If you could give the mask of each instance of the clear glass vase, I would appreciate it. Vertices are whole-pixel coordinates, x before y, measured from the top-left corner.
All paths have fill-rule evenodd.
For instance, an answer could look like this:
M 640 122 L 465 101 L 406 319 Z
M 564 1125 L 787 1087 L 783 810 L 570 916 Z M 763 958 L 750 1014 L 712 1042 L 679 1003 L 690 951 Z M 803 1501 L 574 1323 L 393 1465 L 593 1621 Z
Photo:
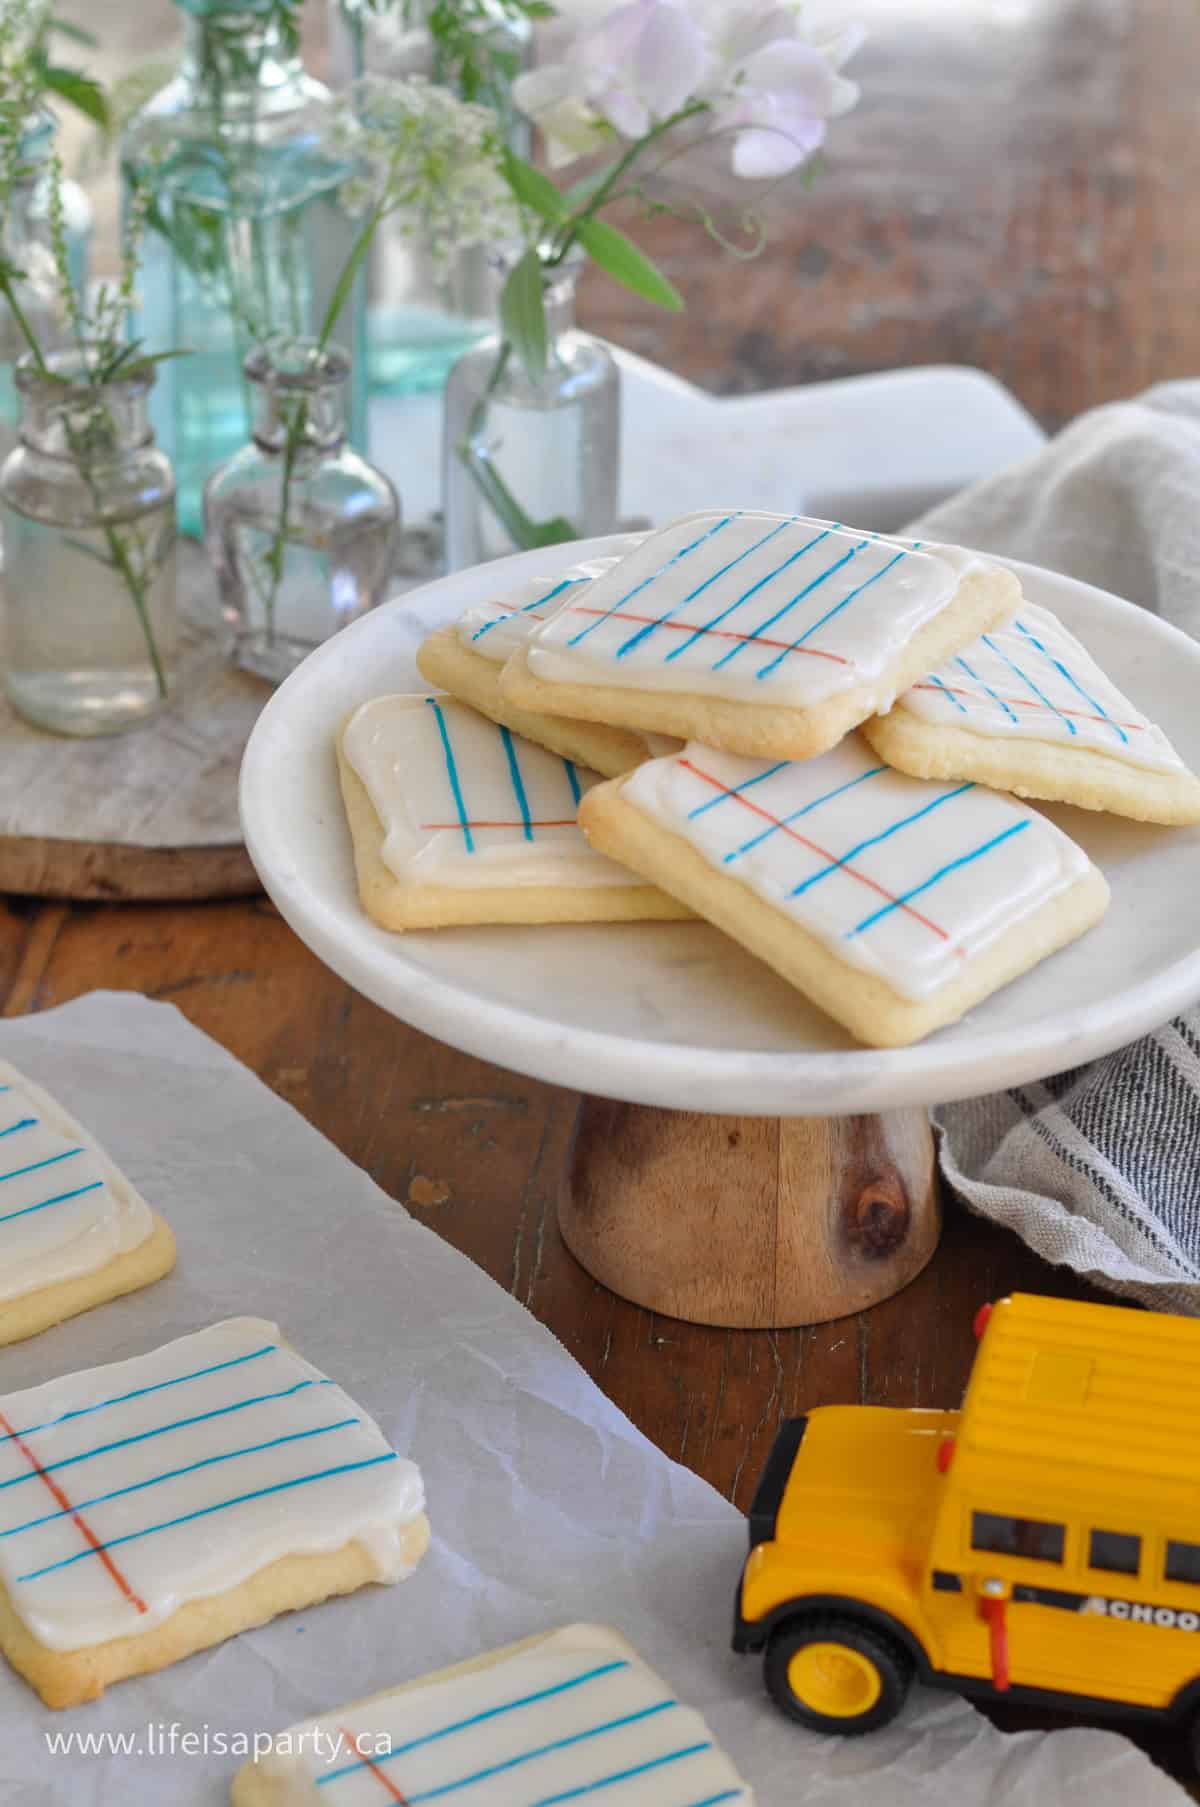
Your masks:
M 453 571 L 518 550 L 611 532 L 617 527 L 620 450 L 620 373 L 607 346 L 574 326 L 577 262 L 544 272 L 549 348 L 544 377 L 534 381 L 511 346 L 499 335 L 491 335 L 466 353 L 453 368 L 446 389 L 444 440 L 444 503 L 447 569 Z
M 190 353 L 164 366 L 153 411 L 157 433 L 176 463 L 182 528 L 200 531 L 204 482 L 251 434 L 251 404 L 242 369 L 251 347 L 273 333 L 310 336 L 319 331 L 361 224 L 339 206 L 339 190 L 355 168 L 340 145 L 328 89 L 308 76 L 285 38 L 275 0 L 176 0 L 188 12 L 186 53 L 177 77 L 134 116 L 123 139 L 123 164 L 153 192 L 140 275 L 141 316 L 137 331 L 151 351 L 183 347 Z M 350 350 L 349 438 L 358 447 L 366 444 L 365 283 L 360 276 L 337 319 L 336 336 Z
M 344 394 L 350 372 L 348 356 L 335 346 L 319 351 L 312 341 L 284 340 L 258 347 L 246 361 L 246 376 L 256 399 L 254 438 L 209 480 L 204 499 L 205 535 L 236 664 L 272 682 L 282 681 L 313 649 L 382 600 L 391 574 L 399 526 L 399 503 L 390 481 L 345 444 Z
M 428 237 L 418 218 L 395 213 L 382 221 L 372 246 L 368 272 L 369 374 L 371 391 L 396 396 L 440 394 L 452 366 L 494 323 L 479 248 L 468 247 L 453 256 L 449 270 L 441 268 L 429 254 Z M 364 0 L 329 0 L 335 65 L 344 78 L 356 80 L 364 74 L 424 78 L 443 85 L 449 80 L 426 22 L 433 0 L 413 0 L 407 12 L 399 5 L 374 9 Z M 511 106 L 510 81 L 531 62 L 533 29 L 527 19 L 510 17 L 496 0 L 484 0 L 478 27 L 495 74 L 492 90 L 480 96 L 500 114 L 507 143 L 520 155 L 528 156 L 531 139 L 529 123 Z
M 91 736 L 123 732 L 157 713 L 168 699 L 175 653 L 175 492 L 170 462 L 155 446 L 146 413 L 154 374 L 145 372 L 96 387 L 84 380 L 85 349 L 53 353 L 44 374 L 27 357 L 17 367 L 16 384 L 22 403 L 20 442 L 0 471 L 0 516 L 4 547 L 3 683 L 12 707 L 33 724 L 61 734 Z
M 24 275 L 17 292 L 18 303 L 44 352 L 59 348 L 65 340 L 64 307 L 58 284 L 50 238 L 50 182 L 46 164 L 54 144 L 58 124 L 48 111 L 37 112 L 29 121 L 21 138 L 19 160 L 29 177 L 16 185 L 8 211 L 0 221 L 0 256 Z M 7 303 L 0 299 L 0 461 L 16 444 L 20 402 L 15 382 L 16 367 L 28 346 Z M 91 207 L 78 184 L 65 180 L 60 190 L 71 281 L 78 292 L 84 289 L 92 224 Z

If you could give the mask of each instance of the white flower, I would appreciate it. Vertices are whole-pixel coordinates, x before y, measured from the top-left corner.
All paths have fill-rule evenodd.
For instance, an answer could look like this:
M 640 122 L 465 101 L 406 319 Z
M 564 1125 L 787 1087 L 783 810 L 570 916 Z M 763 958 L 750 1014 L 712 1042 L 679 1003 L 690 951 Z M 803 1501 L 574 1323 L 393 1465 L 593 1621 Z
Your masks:
M 568 50 L 563 62 L 520 76 L 513 89 L 515 104 L 538 124 L 545 134 L 553 164 L 599 149 L 614 131 L 625 140 L 636 141 L 654 126 L 672 117 L 702 88 L 711 68 L 712 54 L 707 34 L 692 16 L 684 0 L 628 0 L 595 23 L 585 25 Z
M 552 165 L 596 151 L 614 135 L 632 144 L 694 100 L 705 105 L 709 131 L 733 134 L 732 164 L 736 174 L 747 179 L 780 177 L 803 164 L 824 141 L 828 121 L 856 104 L 859 89 L 839 72 L 863 39 L 859 27 L 835 20 L 831 7 L 816 10 L 795 0 L 633 0 L 585 22 L 561 61 L 521 77 L 514 87 L 514 100 L 544 131 Z

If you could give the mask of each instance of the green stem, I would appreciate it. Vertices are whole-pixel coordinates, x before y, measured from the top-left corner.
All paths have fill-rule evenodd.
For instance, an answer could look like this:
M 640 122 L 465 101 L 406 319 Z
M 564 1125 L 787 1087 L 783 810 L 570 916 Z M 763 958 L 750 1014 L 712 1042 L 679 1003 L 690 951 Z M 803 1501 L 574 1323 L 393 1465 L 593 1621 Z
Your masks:
M 487 504 L 508 533 L 515 546 L 522 550 L 569 541 L 579 537 L 577 529 L 562 515 L 539 524 L 524 510 L 501 477 L 482 441 L 490 405 L 512 358 L 514 346 L 506 339 L 501 346 L 486 385 L 470 414 L 465 438 L 455 447 L 456 454 Z
M 146 593 L 146 578 L 135 570 L 125 541 L 112 523 L 102 521 L 103 501 L 89 463 L 77 438 L 67 423 L 67 438 L 103 534 L 112 566 L 122 578 L 138 617 L 159 696 L 165 701 L 168 695 L 167 679 L 157 646 L 150 617 Z
M 603 181 L 582 207 L 566 221 L 555 236 L 550 255 L 542 261 L 550 269 L 560 265 L 576 241 L 579 226 L 596 215 L 613 199 L 622 179 L 650 146 L 683 122 L 708 110 L 706 101 L 691 100 L 675 113 L 657 124 L 641 139 L 631 146 L 613 166 Z
M 47 376 L 51 374 L 36 336 L 25 314 L 16 298 L 12 282 L 8 274 L 0 274 L 0 292 L 6 300 L 22 337 L 29 348 L 30 353 L 40 374 Z

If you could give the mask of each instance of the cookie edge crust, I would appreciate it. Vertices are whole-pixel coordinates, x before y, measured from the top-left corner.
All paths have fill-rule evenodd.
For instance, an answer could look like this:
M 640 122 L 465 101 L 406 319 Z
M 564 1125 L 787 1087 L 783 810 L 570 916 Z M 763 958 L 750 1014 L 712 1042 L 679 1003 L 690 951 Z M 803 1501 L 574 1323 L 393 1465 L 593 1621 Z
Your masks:
M 629 886 L 568 887 L 564 886 L 490 887 L 456 890 L 450 887 L 402 885 L 382 860 L 383 829 L 367 791 L 344 752 L 343 741 L 348 721 L 338 735 L 337 754 L 340 785 L 353 847 L 359 896 L 363 909 L 378 926 L 391 932 L 461 926 L 534 925 L 569 922 L 596 922 L 686 919 L 691 912 L 661 890 L 632 878 Z
M 504 666 L 462 646 L 454 627 L 437 630 L 422 642 L 415 659 L 422 677 L 490 719 L 551 752 L 610 777 L 623 776 L 650 757 L 646 744 L 632 732 L 605 724 L 525 710 L 505 699 L 499 681 Z
M 51 1709 L 60 1710 L 98 1699 L 114 1682 L 157 1671 L 248 1630 L 264 1625 L 284 1612 L 303 1609 L 379 1580 L 375 1562 L 365 1545 L 357 1539 L 332 1552 L 288 1555 L 272 1562 L 227 1592 L 190 1601 L 152 1630 L 88 1647 L 62 1651 L 41 1644 L 19 1616 L 6 1589 L 0 1583 L 0 1652 Z M 427 1550 L 432 1530 L 424 1512 L 407 1524 L 402 1535 L 404 1559 L 414 1568 Z
M 152 1228 L 149 1235 L 140 1243 L 95 1271 L 0 1302 L 0 1348 L 23 1341 L 78 1315 L 148 1286 L 169 1274 L 175 1268 L 177 1251 L 174 1234 L 165 1220 L 151 1208 Z
M 855 686 L 808 708 L 742 701 L 701 694 L 597 684 L 551 682 L 536 676 L 529 665 L 527 646 L 501 669 L 501 695 L 520 707 L 671 735 L 746 756 L 802 760 L 820 755 L 947 659 L 963 649 L 1020 605 L 1021 591 L 1016 575 L 999 566 L 965 573 L 952 600 L 917 631 L 890 667 L 874 683 Z
M 740 880 L 718 873 L 686 839 L 660 827 L 620 795 L 625 780 L 613 780 L 587 794 L 579 815 L 587 837 L 602 851 L 661 883 L 698 913 L 760 959 L 867 1047 L 902 1047 L 958 1020 L 964 1013 L 1084 933 L 1102 917 L 1110 900 L 1107 882 L 1093 864 L 1073 885 L 1020 919 L 977 956 L 957 978 L 920 1003 L 902 997 L 880 978 L 838 959 L 815 935 L 771 906 Z
M 1131 767 L 1096 750 L 1025 738 L 1000 738 L 950 725 L 936 726 L 919 721 L 899 703 L 889 714 L 876 716 L 862 724 L 862 732 L 877 755 L 897 770 L 919 778 L 939 780 L 971 780 L 1022 796 L 1115 814 L 1128 819 L 1165 826 L 1183 826 L 1200 822 L 1200 779 L 1190 772 L 1172 774 Z
M 333 1714 L 348 1715 L 378 1703 L 413 1694 L 430 1687 L 486 1671 L 566 1634 L 575 1633 L 584 1642 L 600 1633 L 604 1642 L 596 1648 L 618 1648 L 628 1659 L 649 1668 L 635 1647 L 620 1633 L 607 1625 L 578 1621 L 512 1642 L 354 1701 L 326 1708 L 300 1724 L 329 1719 Z M 236 1772 L 231 1785 L 231 1807 L 283 1807 L 289 1792 L 289 1779 L 268 1775 L 261 1765 L 250 1759 Z

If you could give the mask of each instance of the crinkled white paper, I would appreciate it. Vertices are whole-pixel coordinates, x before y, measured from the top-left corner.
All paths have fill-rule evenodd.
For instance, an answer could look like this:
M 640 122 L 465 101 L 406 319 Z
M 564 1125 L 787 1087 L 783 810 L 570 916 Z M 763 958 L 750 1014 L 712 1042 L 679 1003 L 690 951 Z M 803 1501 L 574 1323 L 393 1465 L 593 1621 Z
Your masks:
M 1157 1807 L 1186 1797 L 1117 1733 L 1085 1730 L 1003 1736 L 956 1697 L 917 1690 L 897 1725 L 863 1740 L 822 1740 L 783 1720 L 765 1699 L 758 1662 L 728 1649 L 734 1589 L 745 1550 L 744 1520 L 707 1485 L 667 1459 L 625 1420 L 549 1333 L 469 1261 L 428 1232 L 232 1058 L 166 1006 L 112 992 L 0 1027 L 0 1051 L 51 1090 L 95 1132 L 145 1196 L 168 1216 L 179 1238 L 179 1270 L 167 1281 L 0 1354 L 0 1395 L 69 1370 L 128 1357 L 220 1318 L 247 1312 L 277 1319 L 294 1342 L 376 1416 L 399 1449 L 419 1461 L 426 1479 L 435 1543 L 413 1580 L 291 1615 L 149 1678 L 116 1685 L 100 1703 L 54 1715 L 0 1662 L 0 1805 L 11 1807 L 211 1807 L 225 1801 L 236 1760 L 211 1753 L 219 1738 L 271 1730 L 491 1647 L 576 1618 L 612 1623 L 706 1716 L 765 1807 L 1049 1807 Z M 46 1732 L 116 1733 L 144 1741 L 148 1723 L 209 1742 L 209 1756 L 50 1755 Z

